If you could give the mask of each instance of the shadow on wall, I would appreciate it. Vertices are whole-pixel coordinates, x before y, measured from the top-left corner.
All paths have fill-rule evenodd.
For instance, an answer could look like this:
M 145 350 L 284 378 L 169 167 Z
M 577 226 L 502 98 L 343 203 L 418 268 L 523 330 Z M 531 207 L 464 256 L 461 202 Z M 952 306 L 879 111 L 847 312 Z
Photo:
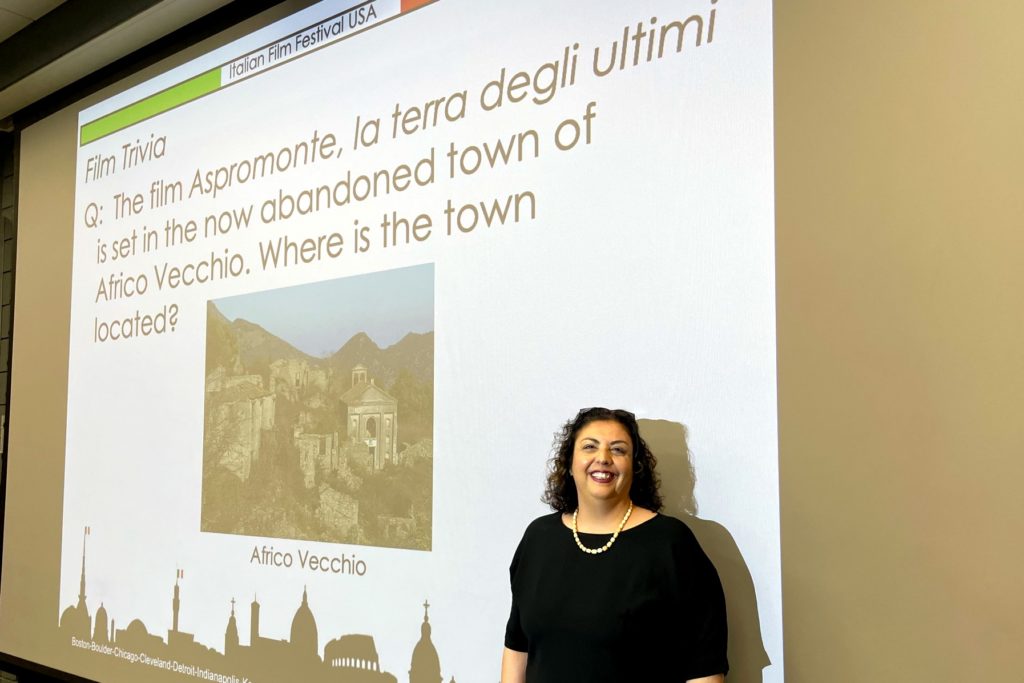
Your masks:
M 763 683 L 762 670 L 771 664 L 763 645 L 756 596 L 750 572 L 732 536 L 726 528 L 716 522 L 699 518 L 694 492 L 696 479 L 688 443 L 686 426 L 676 422 L 640 419 L 638 423 L 642 437 L 658 460 L 657 470 L 660 474 L 665 513 L 683 520 L 690 528 L 718 571 L 725 593 L 729 632 L 728 651 L 730 666 L 729 683 Z

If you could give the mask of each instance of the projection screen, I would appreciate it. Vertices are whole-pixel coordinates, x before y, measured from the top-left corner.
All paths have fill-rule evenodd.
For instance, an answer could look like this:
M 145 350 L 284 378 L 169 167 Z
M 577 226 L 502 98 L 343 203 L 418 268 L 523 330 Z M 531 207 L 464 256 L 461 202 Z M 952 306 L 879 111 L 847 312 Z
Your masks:
M 527 523 L 549 510 L 540 502 L 553 435 L 581 406 L 604 405 L 632 410 L 659 461 L 666 512 L 689 523 L 724 580 L 730 623 L 730 681 L 783 681 L 776 410 L 771 5 L 717 0 L 569 3 L 369 0 L 318 3 L 92 104 L 76 107 L 77 129 L 59 140 L 46 120 L 22 133 L 22 202 L 45 196 L 48 149 L 75 149 L 73 206 L 51 237 L 21 239 L 18 263 L 63 268 L 51 240 L 72 242 L 67 316 L 67 400 L 53 409 L 65 431 L 62 450 L 32 454 L 56 463 L 60 545 L 58 582 L 22 593 L 48 597 L 18 614 L 34 521 L 31 463 L 16 457 L 32 443 L 30 417 L 12 413 L 0 650 L 53 667 L 100 680 L 496 681 L 509 602 L 508 563 Z M 32 392 L 31 349 L 15 346 L 12 405 Z M 32 292 L 19 290 L 16 329 L 30 328 Z

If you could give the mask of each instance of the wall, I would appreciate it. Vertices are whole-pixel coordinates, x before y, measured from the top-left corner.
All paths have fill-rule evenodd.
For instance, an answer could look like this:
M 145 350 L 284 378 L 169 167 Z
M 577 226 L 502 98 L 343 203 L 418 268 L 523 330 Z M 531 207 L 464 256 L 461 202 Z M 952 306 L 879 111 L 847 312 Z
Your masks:
M 777 236 L 783 580 L 787 680 L 844 682 L 899 679 L 916 681 L 1005 680 L 1020 678 L 1024 591 L 1021 575 L 1024 509 L 1018 483 L 1024 475 L 1024 421 L 1019 414 L 1024 396 L 1024 317 L 1021 312 L 1024 205 L 1024 110 L 1024 44 L 1019 40 L 1024 4 L 1013 2 L 823 2 L 778 0 L 776 9 Z

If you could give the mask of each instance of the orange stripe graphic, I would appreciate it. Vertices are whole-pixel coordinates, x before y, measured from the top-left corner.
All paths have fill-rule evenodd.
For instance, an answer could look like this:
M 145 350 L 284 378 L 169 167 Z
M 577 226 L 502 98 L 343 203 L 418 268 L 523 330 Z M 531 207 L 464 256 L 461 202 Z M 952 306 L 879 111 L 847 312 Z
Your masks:
M 401 0 L 401 12 L 404 13 L 412 10 L 429 3 L 432 0 Z

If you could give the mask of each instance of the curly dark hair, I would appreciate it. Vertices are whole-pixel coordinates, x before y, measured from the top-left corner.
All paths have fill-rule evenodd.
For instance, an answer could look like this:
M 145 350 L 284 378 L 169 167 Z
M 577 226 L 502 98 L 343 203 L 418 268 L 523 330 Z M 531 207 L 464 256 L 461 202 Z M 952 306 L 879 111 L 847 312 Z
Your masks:
M 655 469 L 657 461 L 640 434 L 636 418 L 631 412 L 600 407 L 581 409 L 576 417 L 568 421 L 555 436 L 552 456 L 549 461 L 546 488 L 541 500 L 554 510 L 565 513 L 574 511 L 578 506 L 577 490 L 571 475 L 572 461 L 576 438 L 581 429 L 591 422 L 600 421 L 615 421 L 626 429 L 634 446 L 633 461 L 633 477 L 629 495 L 634 504 L 658 512 L 662 511 L 663 503 L 659 490 L 660 481 Z

